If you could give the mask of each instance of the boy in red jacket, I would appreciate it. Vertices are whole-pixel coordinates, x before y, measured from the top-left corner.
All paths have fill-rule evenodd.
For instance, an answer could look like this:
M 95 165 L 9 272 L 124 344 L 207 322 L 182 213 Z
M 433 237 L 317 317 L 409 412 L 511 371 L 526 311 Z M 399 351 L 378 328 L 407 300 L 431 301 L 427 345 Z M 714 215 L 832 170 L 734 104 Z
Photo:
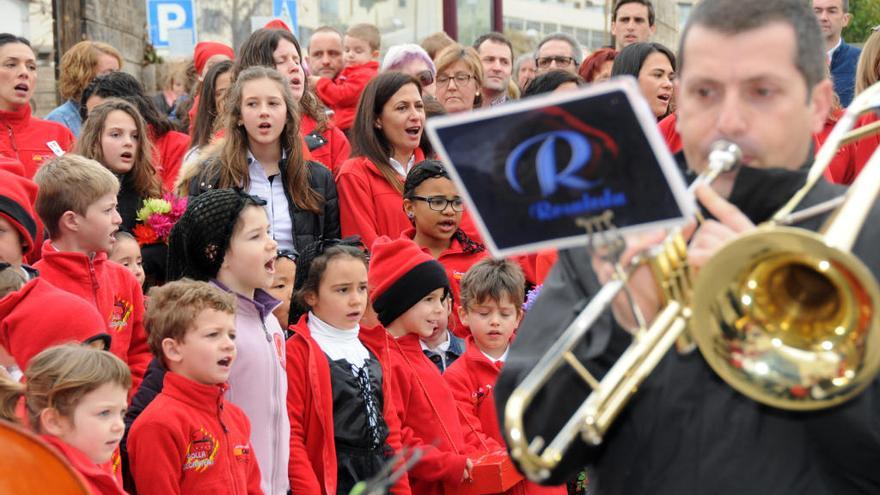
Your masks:
M 224 399 L 226 384 L 236 354 L 235 337 L 235 297 L 206 282 L 182 279 L 151 290 L 147 320 L 150 350 L 167 368 L 162 391 L 133 423 L 128 438 L 128 449 L 132 476 L 139 494 L 261 494 L 259 468 L 249 440 L 251 428 L 248 418 L 241 409 Z
M 522 269 L 512 260 L 485 258 L 471 267 L 461 281 L 461 304 L 459 308 L 460 320 L 471 329 L 464 355 L 447 370 L 444 377 L 464 414 L 477 420 L 485 433 L 502 445 L 504 441 L 498 423 L 493 391 L 494 386 L 508 353 L 510 340 L 523 315 L 522 303 L 525 286 L 525 279 Z M 515 494 L 544 494 L 563 495 L 567 493 L 566 486 L 544 487 L 524 480 L 504 493 Z
M 444 267 L 407 238 L 392 239 L 382 236 L 373 243 L 369 271 L 370 297 L 380 322 L 388 330 L 389 350 L 389 375 L 395 407 L 400 418 L 403 446 L 423 450 L 423 457 L 408 471 L 413 494 L 443 494 L 445 489 L 470 480 L 474 461 L 485 453 L 502 448 L 480 431 L 478 422 L 462 417 L 452 394 L 435 365 L 423 354 L 419 339 L 430 336 L 441 324 L 446 299 L 451 292 Z
M 318 76 L 310 76 L 310 84 L 315 87 L 318 95 L 323 102 L 335 112 L 334 122 L 337 127 L 344 131 L 348 131 L 351 127 L 355 116 L 357 104 L 361 94 L 369 81 L 378 74 L 379 65 L 378 59 L 381 42 L 381 36 L 376 26 L 365 23 L 350 26 L 343 39 L 343 53 L 344 67 L 334 80 Z
M 125 267 L 108 261 L 107 253 L 112 247 L 121 219 L 116 209 L 119 180 L 106 168 L 97 162 L 77 155 L 67 154 L 44 165 L 39 169 L 34 179 L 39 187 L 35 208 L 49 234 L 49 239 L 42 245 L 42 259 L 34 265 L 43 278 L 56 287 L 80 297 L 95 306 L 105 321 L 105 332 L 111 336 L 111 352 L 127 363 L 132 372 L 133 394 L 141 382 L 150 357 L 143 326 L 144 303 L 142 289 L 135 278 Z

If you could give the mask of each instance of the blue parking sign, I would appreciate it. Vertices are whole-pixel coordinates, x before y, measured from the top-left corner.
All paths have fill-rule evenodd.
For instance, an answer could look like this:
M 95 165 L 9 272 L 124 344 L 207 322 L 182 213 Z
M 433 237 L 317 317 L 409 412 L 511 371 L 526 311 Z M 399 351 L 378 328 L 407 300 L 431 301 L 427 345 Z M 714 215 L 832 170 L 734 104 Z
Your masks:
M 191 31 L 192 45 L 196 43 L 197 38 L 194 0 L 147 0 L 147 13 L 150 41 L 155 48 L 168 48 L 170 44 L 169 32 Z
M 297 2 L 296 0 L 273 0 L 273 16 L 282 20 L 287 23 L 296 35 L 298 35 L 298 25 Z

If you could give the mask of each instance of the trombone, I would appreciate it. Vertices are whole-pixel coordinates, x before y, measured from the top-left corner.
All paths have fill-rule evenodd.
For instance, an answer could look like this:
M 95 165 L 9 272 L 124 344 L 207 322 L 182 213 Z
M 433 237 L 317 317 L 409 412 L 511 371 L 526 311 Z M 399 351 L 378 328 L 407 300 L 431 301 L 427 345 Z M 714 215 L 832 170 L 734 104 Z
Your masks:
M 807 211 L 792 213 L 816 184 L 842 144 L 866 136 L 866 129 L 852 130 L 858 118 L 880 104 L 880 82 L 864 91 L 852 102 L 819 151 L 803 187 L 766 224 L 726 245 L 705 265 L 694 287 L 686 262 L 686 242 L 679 230 L 671 232 L 662 244 L 625 268 L 617 264 L 615 277 L 600 290 L 513 391 L 504 408 L 504 431 L 512 455 L 526 476 L 537 482 L 547 478 L 576 438 L 598 446 L 611 424 L 673 344 L 692 338 L 711 367 L 736 390 L 761 403 L 790 410 L 809 410 L 833 406 L 854 397 L 872 381 L 880 368 L 880 338 L 870 328 L 880 326 L 880 289 L 870 271 L 849 251 L 880 188 L 880 148 L 875 152 L 843 200 L 809 208 L 813 213 L 838 208 L 819 233 L 783 226 Z M 666 303 L 650 326 L 640 325 L 630 346 L 599 382 L 573 354 L 573 349 L 621 291 L 637 263 L 649 263 Z M 539 436 L 530 439 L 524 427 L 524 416 L 535 397 L 563 364 L 572 368 L 592 392 L 550 442 Z M 738 161 L 737 148 L 726 143 L 713 148 L 707 170 L 694 183 L 709 182 Z

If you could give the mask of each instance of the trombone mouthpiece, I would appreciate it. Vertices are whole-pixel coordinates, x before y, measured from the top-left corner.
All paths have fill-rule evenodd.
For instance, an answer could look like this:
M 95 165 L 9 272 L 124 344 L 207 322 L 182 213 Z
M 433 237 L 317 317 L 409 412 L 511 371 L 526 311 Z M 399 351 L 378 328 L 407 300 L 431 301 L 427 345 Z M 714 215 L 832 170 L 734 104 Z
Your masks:
M 712 146 L 708 157 L 710 170 L 716 169 L 720 172 L 726 172 L 734 168 L 742 160 L 742 154 L 739 146 L 731 142 L 724 140 L 717 140 Z

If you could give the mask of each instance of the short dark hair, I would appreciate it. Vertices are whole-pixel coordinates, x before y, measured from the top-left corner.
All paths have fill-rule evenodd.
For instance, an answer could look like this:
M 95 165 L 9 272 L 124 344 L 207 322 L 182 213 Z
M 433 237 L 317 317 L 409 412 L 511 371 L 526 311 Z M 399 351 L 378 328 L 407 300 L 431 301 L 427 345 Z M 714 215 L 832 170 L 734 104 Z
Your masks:
M 676 60 L 675 56 L 670 49 L 660 43 L 648 42 L 642 43 L 634 43 L 622 49 L 614 59 L 611 76 L 626 75 L 630 75 L 637 78 L 646 59 L 653 53 L 661 53 L 668 58 L 674 71 L 676 67 Z
M 487 41 L 492 41 L 499 44 L 505 44 L 510 50 L 512 63 L 514 51 L 510 39 L 501 33 L 493 31 L 479 36 L 474 42 L 472 46 L 479 53 L 480 46 Z
M 704 0 L 696 5 L 690 16 L 681 36 L 679 50 L 679 72 L 683 72 L 684 65 L 684 49 L 690 30 L 695 26 L 701 26 L 730 36 L 754 30 L 775 23 L 783 23 L 793 28 L 796 46 L 795 65 L 804 78 L 808 90 L 826 78 L 825 46 L 817 20 L 813 12 L 800 0 Z
M 583 84 L 584 80 L 576 74 L 563 70 L 552 70 L 537 76 L 527 85 L 522 94 L 522 98 L 551 92 L 558 88 L 562 84 L 573 82 L 579 85 Z
M 617 18 L 617 12 L 621 6 L 630 3 L 635 3 L 643 5 L 647 7 L 648 13 L 648 18 L 649 26 L 653 26 L 655 23 L 655 11 L 652 2 L 649 0 L 617 0 L 614 7 L 612 14 L 612 22 L 616 22 Z
M 155 134 L 158 139 L 174 129 L 171 123 L 156 107 L 151 97 L 148 96 L 140 81 L 133 76 L 125 72 L 117 71 L 95 78 L 82 93 L 80 101 L 80 110 L 83 121 L 87 118 L 86 104 L 91 96 L 97 96 L 105 99 L 110 98 L 120 98 L 134 105 Z
M 6 44 L 15 43 L 19 43 L 27 45 L 28 47 L 32 47 L 28 39 L 9 33 L 0 33 L 0 47 Z

